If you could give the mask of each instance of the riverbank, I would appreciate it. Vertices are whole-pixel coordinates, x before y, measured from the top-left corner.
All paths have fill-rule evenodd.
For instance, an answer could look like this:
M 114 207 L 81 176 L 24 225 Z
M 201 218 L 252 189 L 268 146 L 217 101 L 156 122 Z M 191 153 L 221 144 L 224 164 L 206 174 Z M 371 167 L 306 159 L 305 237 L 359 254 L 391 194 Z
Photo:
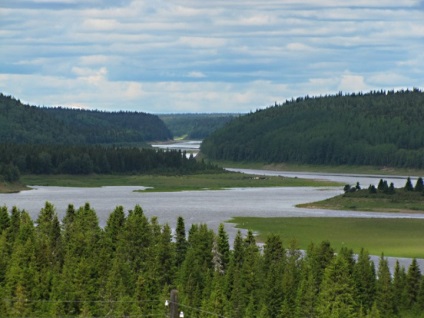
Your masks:
M 0 193 L 17 193 L 21 191 L 30 190 L 30 188 L 29 187 L 18 182 L 12 183 L 4 182 L 0 182 Z
M 182 175 L 173 175 L 169 176 L 165 175 L 25 175 L 21 177 L 21 183 L 29 185 L 65 187 L 91 187 L 114 186 L 141 186 L 149 188 L 143 191 L 158 192 L 166 192 L 202 190 L 214 190 L 232 188 L 251 188 L 274 187 L 318 187 L 341 186 L 341 184 L 337 182 L 322 180 L 305 179 L 293 177 L 267 176 L 261 176 L 230 172 L 224 173 L 204 174 Z
M 393 167 L 356 166 L 346 165 L 331 166 L 299 164 L 282 163 L 268 164 L 270 163 L 240 162 L 218 161 L 211 160 L 211 162 L 217 165 L 228 168 L 253 169 L 276 171 L 306 172 L 327 173 L 355 174 L 370 175 L 404 176 L 424 176 L 424 170 L 420 169 L 399 168 Z M 199 153 L 199 157 L 203 156 Z

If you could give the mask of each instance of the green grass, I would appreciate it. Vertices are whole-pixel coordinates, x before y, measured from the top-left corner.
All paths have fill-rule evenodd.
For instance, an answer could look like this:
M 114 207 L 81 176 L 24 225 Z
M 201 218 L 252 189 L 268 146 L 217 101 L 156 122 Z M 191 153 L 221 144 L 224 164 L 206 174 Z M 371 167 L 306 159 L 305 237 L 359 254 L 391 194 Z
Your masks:
M 363 190 L 352 193 L 344 194 L 321 201 L 296 205 L 297 207 L 310 208 L 330 209 L 335 210 L 354 210 L 361 211 L 384 212 L 395 212 L 422 213 L 424 210 L 424 197 L 422 193 L 418 192 L 409 192 L 402 189 L 396 189 L 396 193 L 392 194 L 377 193 L 375 194 L 369 194 L 368 190 Z
M 48 186 L 83 187 L 118 186 L 142 186 L 151 187 L 153 188 L 145 191 L 168 192 L 174 191 L 197 190 L 209 189 L 214 190 L 229 188 L 246 187 L 297 187 L 312 186 L 317 187 L 324 186 L 340 186 L 340 183 L 318 180 L 310 180 L 297 178 L 277 177 L 261 177 L 237 173 L 221 173 L 217 174 L 204 174 L 173 176 L 155 175 L 90 175 L 84 176 L 62 175 L 28 175 L 21 177 L 21 181 L 25 184 L 31 185 Z
M 275 234 L 281 236 L 286 247 L 290 241 L 295 239 L 300 249 L 305 249 L 309 246 L 311 242 L 318 243 L 324 240 L 328 240 L 337 252 L 343 246 L 351 248 L 357 253 L 362 248 L 367 249 L 371 255 L 381 255 L 383 252 L 385 256 L 417 258 L 424 258 L 424 220 L 418 219 L 397 219 L 363 218 L 270 218 L 245 217 L 236 217 L 229 221 L 237 224 L 237 227 L 251 230 L 259 233 L 258 239 L 263 242 L 269 234 Z
M 0 193 L 14 193 L 19 192 L 25 190 L 29 190 L 29 188 L 19 182 L 12 183 L 4 182 L 0 182 Z

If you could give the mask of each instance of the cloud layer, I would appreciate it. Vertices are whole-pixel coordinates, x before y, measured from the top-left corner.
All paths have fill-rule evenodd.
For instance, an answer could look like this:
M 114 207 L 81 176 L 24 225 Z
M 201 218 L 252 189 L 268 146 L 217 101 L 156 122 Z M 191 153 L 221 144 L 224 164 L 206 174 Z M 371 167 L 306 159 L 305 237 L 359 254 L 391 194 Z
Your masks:
M 174 112 L 246 112 L 299 96 L 332 94 L 341 90 L 345 92 L 424 87 L 424 1 L 406 0 L 401 2 L 390 0 L 369 1 L 295 0 L 196 1 L 192 0 L 155 1 L 67 0 L 3 0 L 0 4 L 0 91 L 32 104 L 53 106 L 57 105 L 108 110 L 135 110 L 155 113 Z

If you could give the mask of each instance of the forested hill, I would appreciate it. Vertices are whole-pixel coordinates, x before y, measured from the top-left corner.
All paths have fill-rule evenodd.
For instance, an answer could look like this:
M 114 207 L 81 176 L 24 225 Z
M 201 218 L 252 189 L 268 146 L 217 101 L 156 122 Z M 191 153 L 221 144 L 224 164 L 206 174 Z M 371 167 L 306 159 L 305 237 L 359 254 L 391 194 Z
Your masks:
M 182 137 L 186 139 L 199 140 L 203 139 L 239 115 L 240 114 L 228 113 L 195 113 L 193 114 L 187 113 L 181 114 L 162 114 L 158 115 L 160 119 L 162 119 L 175 137 Z
M 172 139 L 172 135 L 159 116 L 138 112 L 109 112 L 72 109 L 40 107 L 25 105 L 13 97 L 0 94 L 0 142 L 43 144 L 75 144 L 142 143 L 147 141 Z
M 391 91 L 382 91 L 363 94 L 358 94 L 300 98 L 251 113 L 234 120 L 222 129 L 217 131 L 202 142 L 201 151 L 212 159 L 218 159 L 238 161 L 285 162 L 334 165 L 368 165 L 424 168 L 424 131 L 423 127 L 424 111 L 424 93 L 418 89 L 395 92 Z

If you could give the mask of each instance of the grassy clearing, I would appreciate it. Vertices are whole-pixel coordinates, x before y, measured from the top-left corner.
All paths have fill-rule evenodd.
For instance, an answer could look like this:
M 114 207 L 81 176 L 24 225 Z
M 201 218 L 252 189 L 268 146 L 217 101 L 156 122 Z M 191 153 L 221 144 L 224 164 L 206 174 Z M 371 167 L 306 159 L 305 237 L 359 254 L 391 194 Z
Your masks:
M 29 189 L 28 187 L 20 183 L 14 183 L 0 182 L 0 193 L 14 193 Z
M 402 189 L 397 189 L 395 194 L 386 194 L 382 193 L 374 194 L 369 194 L 367 190 L 363 190 L 352 193 L 344 194 L 321 201 L 297 205 L 298 207 L 309 208 L 315 208 L 335 210 L 346 210 L 369 211 L 375 212 L 420 213 L 424 212 L 424 197 L 422 193 L 412 192 L 407 192 Z
M 268 218 L 246 217 L 236 217 L 229 221 L 237 224 L 238 228 L 250 229 L 259 233 L 258 239 L 264 241 L 268 235 L 273 234 L 281 236 L 287 247 L 290 240 L 296 240 L 300 249 L 306 249 L 311 242 L 318 243 L 324 240 L 328 240 L 337 251 L 343 246 L 351 248 L 357 253 L 362 248 L 366 249 L 373 255 L 381 255 L 383 252 L 385 256 L 417 258 L 424 258 L 424 220 L 418 219 L 388 219 L 366 218 Z
M 201 190 L 207 189 L 214 190 L 229 188 L 246 187 L 297 187 L 312 186 L 317 187 L 324 186 L 340 186 L 339 183 L 317 180 L 318 181 L 297 178 L 277 177 L 261 177 L 237 173 L 221 173 L 219 174 L 209 174 L 187 175 L 175 176 L 153 175 L 93 175 L 83 176 L 61 175 L 34 175 L 24 176 L 21 178 L 22 182 L 29 185 L 52 186 L 79 187 L 121 186 L 142 186 L 151 187 L 153 188 L 145 191 L 168 192 L 172 191 Z

